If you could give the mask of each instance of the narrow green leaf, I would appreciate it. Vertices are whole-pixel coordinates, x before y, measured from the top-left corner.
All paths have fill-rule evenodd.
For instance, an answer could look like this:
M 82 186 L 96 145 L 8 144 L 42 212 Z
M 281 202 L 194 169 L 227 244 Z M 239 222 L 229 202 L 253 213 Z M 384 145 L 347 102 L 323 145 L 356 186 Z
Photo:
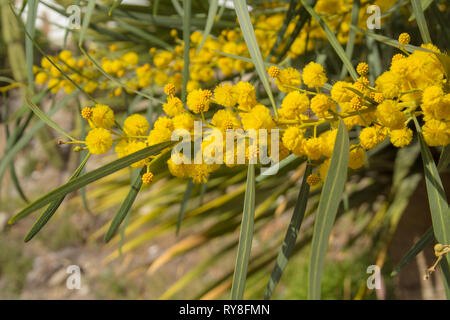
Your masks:
M 82 27 L 79 38 L 79 45 L 81 48 L 85 35 L 85 34 L 89 26 L 91 17 L 95 7 L 95 0 L 87 0 L 88 2 L 87 9 L 86 7 L 86 12 L 83 18 L 83 22 Z
M 163 150 L 172 146 L 176 142 L 168 141 L 153 146 L 147 147 L 134 153 L 119 159 L 92 171 L 82 175 L 51 191 L 30 204 L 10 219 L 9 223 L 12 224 L 23 218 L 34 211 L 59 198 L 70 192 L 77 190 L 93 182 L 113 173 L 147 157 L 158 154 Z M 158 159 L 157 157 L 154 161 Z
M 326 34 L 329 42 L 341 60 L 344 65 L 347 69 L 351 76 L 356 82 L 358 76 L 351 62 L 334 34 L 323 19 L 316 13 L 312 7 L 308 5 L 308 4 L 305 0 L 301 0 L 303 5 L 308 12 L 320 25 Z
M 182 101 L 185 102 L 187 94 L 187 86 L 190 76 L 189 72 L 190 60 L 190 42 L 191 20 L 191 0 L 185 0 L 183 4 L 184 12 L 182 19 L 183 21 L 183 33 L 184 51 L 183 53 L 184 65 L 182 77 L 183 78 L 182 89 Z
M 44 122 L 49 126 L 58 132 L 72 140 L 76 140 L 72 137 L 61 128 L 52 120 L 35 104 L 28 97 L 24 97 L 27 103 L 27 105 L 35 114 L 37 116 Z
M 64 200 L 65 196 L 63 196 L 50 203 L 48 207 L 41 215 L 34 224 L 30 230 L 24 238 L 24 242 L 27 242 L 31 240 L 47 223 L 54 214 Z M 90 155 L 88 154 L 70 178 L 69 181 L 71 181 L 75 178 L 79 176 L 88 160 Z
M 395 268 L 392 272 L 390 277 L 396 276 L 402 268 L 406 265 L 420 253 L 425 247 L 431 243 L 434 237 L 433 230 L 431 226 L 420 238 L 408 251 Z
M 431 214 L 434 234 L 437 241 L 442 244 L 450 244 L 450 213 L 446 196 L 439 174 L 429 149 L 424 140 L 420 126 L 414 118 L 421 148 L 421 151 L 425 174 L 425 178 L 429 203 Z
M 192 179 L 190 179 L 187 184 L 185 192 L 183 196 L 182 202 L 180 207 L 180 211 L 179 211 L 177 224 L 176 231 L 176 235 L 178 235 L 181 227 L 182 220 L 183 220 L 186 207 L 188 200 L 189 202 L 194 185 Z
M 309 194 L 309 185 L 306 180 L 312 171 L 312 166 L 307 164 L 304 174 L 297 201 L 286 234 L 276 261 L 276 264 L 273 270 L 268 284 L 266 290 L 264 299 L 270 299 L 276 286 L 281 278 L 283 272 L 291 255 L 296 242 L 299 230 L 304 217 Z
M 422 10 L 423 12 L 431 5 L 434 0 L 424 0 L 420 1 L 422 2 L 421 7 L 422 5 Z M 410 17 L 409 16 L 408 22 L 412 22 L 411 21 L 415 20 L 415 13 L 413 12 Z
M 234 0 L 234 6 L 245 41 L 254 65 L 260 79 L 271 102 L 275 117 L 278 118 L 276 104 L 272 93 L 262 57 L 257 42 L 250 16 L 248 10 L 247 1 L 243 0 Z
M 443 277 L 443 282 L 445 290 L 447 300 L 450 300 L 450 265 L 448 261 L 449 260 L 448 255 L 448 253 L 447 252 L 446 259 L 442 259 L 440 263 L 441 270 Z
M 344 186 L 346 181 L 349 156 L 349 139 L 347 130 L 345 125 L 341 118 L 339 126 L 328 172 L 321 194 L 314 227 L 312 244 L 312 248 L 309 271 L 309 285 L 308 298 L 313 300 L 320 299 L 321 295 L 321 285 L 324 266 L 324 262 L 330 235 L 336 216 Z
M 438 164 L 437 168 L 439 172 L 444 171 L 448 166 L 450 162 L 450 145 L 446 145 L 448 146 L 443 147 Z
M 354 48 L 354 44 L 356 36 L 356 32 L 354 29 L 350 29 L 347 43 L 346 47 L 345 52 L 349 60 L 351 61 L 353 53 Z M 354 25 L 358 25 L 358 21 L 360 8 L 360 0 L 354 0 L 353 3 L 351 14 L 351 23 Z M 341 71 L 340 78 L 343 79 L 345 78 L 347 74 L 347 70 L 345 66 L 344 65 Z
M 25 194 L 18 178 L 17 175 L 15 168 L 14 163 L 10 163 L 10 175 L 12 179 L 14 186 L 17 192 L 22 199 L 23 200 L 27 203 L 29 203 L 29 201 Z
M 118 211 L 114 217 L 106 234 L 104 238 L 105 242 L 109 242 L 114 235 L 124 219 L 128 214 L 141 188 L 142 184 L 142 175 L 146 172 L 147 168 L 145 167 L 140 170 L 136 170 L 136 171 L 133 177 L 133 182 L 131 186 L 130 190 L 127 196 L 121 205 Z
M 242 300 L 244 293 L 247 271 L 251 249 L 253 234 L 255 203 L 255 164 L 249 164 L 248 168 L 246 188 L 242 219 L 236 263 L 233 278 L 231 293 L 231 300 Z
M 217 12 L 218 8 L 218 0 L 211 0 L 209 6 L 208 14 L 206 23 L 202 38 L 202 40 L 197 50 L 197 53 L 199 53 L 204 44 L 212 29 Z
M 114 11 L 114 9 L 118 7 L 122 2 L 122 0 L 115 0 L 108 13 L 109 16 L 111 16 L 113 11 Z
M 176 11 L 180 17 L 183 17 L 184 14 L 183 9 L 179 3 L 178 0 L 171 0 L 173 6 Z
M 422 39 L 424 43 L 431 43 L 431 39 L 426 21 L 424 15 L 421 2 L 420 0 L 411 0 L 411 2 L 416 19 Z
M 34 76 L 33 72 L 34 58 L 34 48 L 32 40 L 26 36 L 25 41 L 25 49 L 27 65 L 28 85 L 32 93 L 34 90 Z M 38 1 L 34 0 L 28 0 L 28 9 L 27 14 L 26 29 L 29 35 L 34 39 L 35 33 L 35 27 Z

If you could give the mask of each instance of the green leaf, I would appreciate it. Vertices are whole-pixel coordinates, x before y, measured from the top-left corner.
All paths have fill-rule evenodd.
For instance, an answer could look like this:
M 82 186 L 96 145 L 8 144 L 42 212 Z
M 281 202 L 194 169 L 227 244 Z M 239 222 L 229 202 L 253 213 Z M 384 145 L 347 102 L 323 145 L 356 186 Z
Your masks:
M 277 112 L 277 108 L 270 87 L 269 81 L 265 69 L 263 60 L 257 42 L 250 16 L 248 10 L 247 1 L 243 0 L 234 0 L 234 7 L 239 20 L 239 22 L 243 35 L 253 63 L 254 64 L 259 77 L 267 93 L 273 109 L 275 117 L 278 118 Z
M 217 12 L 218 8 L 218 0 L 211 0 L 209 6 L 208 14 L 206 23 L 202 38 L 202 40 L 197 50 L 197 53 L 199 53 L 204 44 L 212 29 Z
M 128 214 L 141 188 L 142 184 L 142 175 L 146 172 L 147 168 L 145 167 L 140 170 L 136 170 L 133 178 L 133 182 L 129 192 L 127 196 L 121 205 L 118 211 L 114 217 L 106 234 L 104 238 L 105 242 L 109 242 L 114 235 L 124 219 Z
M 416 120 L 415 122 L 418 133 L 421 149 L 422 158 L 424 167 L 427 191 L 433 226 L 434 234 L 437 241 L 442 244 L 450 244 L 450 213 L 446 196 L 439 174 L 429 149 L 424 140 L 420 126 Z
M 181 227 L 182 220 L 183 220 L 186 207 L 187 203 L 189 200 L 191 196 L 192 191 L 194 186 L 192 179 L 191 178 L 188 182 L 182 201 L 180 209 L 178 216 L 178 218 L 176 230 L 176 235 L 178 235 Z
M 422 11 L 424 11 L 431 5 L 434 0 L 424 0 L 420 1 L 422 2 Z M 415 13 L 413 12 L 410 17 L 409 16 L 408 22 L 410 22 L 414 20 L 415 20 Z
M 72 140 L 76 139 L 72 137 L 61 128 L 43 112 L 37 105 L 33 103 L 29 97 L 25 97 L 25 99 L 27 103 L 27 105 L 35 114 L 37 116 L 44 122 L 49 126 L 55 130 L 68 138 Z
M 354 29 L 350 29 L 349 33 L 348 40 L 346 47 L 345 52 L 349 60 L 351 61 L 353 53 L 354 48 L 354 44 L 356 36 L 356 32 Z M 360 8 L 360 0 L 354 0 L 353 3 L 351 14 L 351 23 L 354 25 L 358 25 L 358 21 Z M 344 79 L 347 74 L 347 70 L 344 65 L 343 67 L 340 76 L 341 79 Z
M 179 3 L 178 0 L 171 0 L 173 6 L 177 12 L 180 17 L 183 17 L 184 14 L 183 9 Z
M 420 0 L 411 0 L 411 2 L 416 19 L 419 29 L 423 42 L 424 43 L 431 43 L 431 39 L 426 21 L 424 15 L 421 2 Z
M 187 86 L 189 79 L 190 53 L 190 46 L 191 12 L 191 0 L 185 0 L 183 4 L 184 9 L 184 13 L 182 18 L 183 22 L 183 35 L 184 49 L 183 53 L 184 65 L 182 77 L 183 78 L 182 89 L 182 101 L 185 102 L 187 94 Z
M 114 9 L 118 7 L 122 2 L 122 0 L 115 0 L 108 13 L 109 16 L 111 16 L 113 11 L 114 11 Z
M 312 166 L 307 164 L 303 177 L 302 183 L 292 217 L 286 233 L 286 235 L 276 261 L 276 264 L 273 270 L 268 284 L 266 290 L 264 299 L 270 299 L 276 286 L 281 278 L 283 272 L 291 255 L 296 242 L 299 230 L 304 217 L 309 194 L 309 185 L 306 180 L 312 171 Z
M 255 203 L 255 164 L 249 164 L 248 167 L 246 189 L 241 227 L 239 241 L 238 250 L 231 291 L 231 300 L 242 300 L 244 292 L 248 266 L 251 249 L 253 234 Z
M 65 196 L 62 196 L 56 200 L 51 203 L 48 207 L 41 215 L 37 220 L 28 233 L 24 238 L 24 242 L 27 242 L 31 240 L 46 224 L 54 214 L 64 200 Z M 76 170 L 69 180 L 70 181 L 79 176 L 88 160 L 90 155 L 88 154 L 83 161 Z
M 74 191 L 104 177 L 109 175 L 134 163 L 143 159 L 157 154 L 166 148 L 170 147 L 176 142 L 170 141 L 145 148 L 134 153 L 119 159 L 92 171 L 82 175 L 51 191 L 30 204 L 10 219 L 9 223 L 12 224 L 23 218 L 34 211 L 59 198 L 70 192 Z M 157 157 L 154 161 L 158 159 Z
M 95 0 L 87 0 L 88 2 L 87 9 L 86 7 L 86 12 L 83 18 L 83 22 L 82 27 L 79 38 L 79 45 L 81 48 L 84 38 L 85 34 L 89 26 L 91 17 L 95 7 Z
M 425 247 L 431 243 L 434 237 L 433 232 L 433 228 L 430 227 L 420 238 L 408 251 L 395 268 L 392 272 L 391 275 L 392 277 L 397 275 L 401 269 L 417 256 L 417 254 L 421 252 Z
M 305 0 L 301 0 L 302 4 L 309 13 L 320 25 L 326 34 L 329 42 L 341 60 L 344 65 L 347 69 L 351 76 L 356 82 L 358 76 L 351 62 L 334 34 L 330 29 L 324 20 L 316 13 L 312 7 L 307 4 Z
M 27 65 L 28 85 L 32 93 L 34 90 L 34 76 L 33 72 L 34 58 L 34 48 L 32 40 L 26 36 L 25 41 L 25 49 Z M 26 29 L 29 35 L 34 39 L 35 33 L 35 27 L 38 1 L 34 0 L 28 0 L 28 9 L 27 14 Z
M 344 122 L 340 118 L 339 126 L 328 172 L 321 194 L 314 227 L 312 244 L 312 248 L 309 271 L 309 285 L 308 298 L 316 300 L 321 298 L 321 284 L 326 252 L 330 235 L 335 219 L 346 180 L 349 155 L 349 139 L 347 130 Z
M 439 172 L 443 171 L 443 170 L 447 169 L 448 166 L 450 162 L 450 145 L 446 145 L 448 146 L 443 147 L 439 160 L 437 168 Z

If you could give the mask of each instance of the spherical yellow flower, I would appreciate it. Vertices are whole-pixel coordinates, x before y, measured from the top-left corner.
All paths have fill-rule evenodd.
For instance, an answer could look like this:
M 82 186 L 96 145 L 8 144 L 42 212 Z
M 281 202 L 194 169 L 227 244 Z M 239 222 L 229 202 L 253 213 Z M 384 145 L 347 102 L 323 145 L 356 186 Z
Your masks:
M 170 119 L 166 117 L 160 117 L 155 121 L 154 126 L 154 127 L 150 132 L 147 141 L 150 146 L 153 145 L 166 141 L 170 141 L 174 128 L 172 119 Z
M 336 111 L 336 105 L 331 101 L 327 95 L 322 94 L 318 94 L 311 99 L 311 110 L 319 117 L 324 117 L 328 115 L 328 110 L 330 109 L 334 111 Z
M 199 113 L 208 111 L 209 109 L 210 103 L 210 99 L 212 95 L 210 91 L 208 90 L 197 89 L 190 92 L 187 97 L 187 105 L 189 109 L 195 113 Z
M 396 130 L 391 130 L 390 133 L 390 140 L 393 145 L 400 148 L 409 145 L 412 139 L 413 135 L 413 134 L 412 130 L 406 127 L 405 128 Z
M 363 166 L 365 162 L 366 158 L 366 156 L 365 151 L 361 148 L 357 147 L 357 148 L 352 149 L 349 154 L 349 160 L 348 165 L 350 168 L 355 170 Z
M 38 72 L 40 73 L 37 73 L 35 80 L 37 84 L 45 84 L 47 82 L 48 78 L 49 78 L 47 73 L 43 72 Z
M 214 115 L 211 121 L 211 124 L 220 130 L 224 132 L 229 129 L 231 130 L 240 128 L 241 127 L 241 123 L 237 116 L 232 110 L 228 109 L 223 110 L 222 108 L 222 110 L 218 110 Z
M 368 74 L 369 70 L 369 65 L 367 63 L 363 62 L 362 62 L 360 63 L 359 63 L 356 69 L 357 73 L 361 76 L 364 76 Z
M 109 131 L 103 128 L 95 128 L 90 130 L 86 138 L 86 145 L 92 154 L 103 154 L 107 152 L 112 146 L 113 140 L 112 142 L 112 137 Z
M 241 81 L 234 86 L 233 87 L 233 93 L 234 97 L 238 104 L 240 109 L 248 111 L 253 108 L 256 104 L 257 103 L 256 98 L 255 88 L 250 83 Z
M 146 135 L 148 130 L 149 130 L 149 124 L 146 118 L 143 116 L 139 114 L 135 114 L 131 115 L 125 119 L 123 129 L 125 134 L 129 136 L 142 136 Z
M 359 110 L 363 107 L 363 103 L 360 97 L 356 96 L 355 96 L 351 99 L 350 103 L 352 107 L 353 110 L 355 111 Z
M 169 83 L 165 85 L 164 90 L 165 94 L 171 96 L 169 95 L 174 95 L 176 93 L 176 89 L 174 85 L 171 83 Z
M 384 138 L 380 131 L 376 129 L 378 128 L 372 127 L 367 127 L 363 129 L 362 129 L 359 137 L 361 146 L 362 146 L 367 150 L 373 149 L 377 145 L 384 140 Z
M 316 174 L 310 174 L 307 178 L 307 182 L 310 186 L 314 186 L 320 183 L 320 177 Z
M 373 98 L 374 101 L 379 104 L 383 102 L 384 101 L 384 97 L 382 93 L 374 93 Z
M 309 88 L 321 87 L 326 83 L 327 79 L 323 66 L 315 62 L 310 62 L 303 70 L 303 81 Z
M 92 108 L 88 107 L 86 107 L 82 109 L 81 114 L 84 119 L 88 119 L 92 116 L 93 112 L 92 113 Z
M 349 82 L 343 81 L 337 81 L 333 86 L 331 92 L 331 96 L 333 100 L 339 103 L 343 103 L 348 102 L 352 99 L 353 93 L 348 89 L 345 87 L 350 87 L 353 85 Z
M 218 85 L 214 90 L 214 94 L 215 102 L 225 107 L 229 107 L 230 108 L 235 106 L 237 102 L 236 96 L 234 93 L 233 88 L 234 87 L 229 84 L 225 83 L 225 84 Z
M 397 101 L 391 100 L 386 100 L 377 107 L 376 116 L 378 121 L 383 125 L 391 129 L 402 129 L 405 125 L 406 117 L 404 113 L 400 111 Z
M 322 153 L 322 148 L 321 143 L 322 145 L 322 140 L 319 138 L 310 138 L 306 140 L 305 140 L 303 144 L 303 148 L 306 155 L 312 160 L 317 160 L 321 157 Z
M 273 78 L 277 78 L 279 75 L 281 71 L 280 70 L 277 66 L 272 66 L 268 69 L 268 73 L 269 77 Z
M 427 121 L 426 121 L 422 128 L 422 132 L 426 143 L 430 146 L 444 146 L 450 143 L 450 128 L 448 123 L 441 121 L 432 119 Z
M 391 61 L 394 62 L 398 60 L 406 58 L 403 54 L 397 53 L 399 54 L 395 54 L 392 58 Z
M 426 88 L 423 92 L 422 99 L 422 106 L 421 106 L 425 116 L 428 118 L 440 120 L 450 120 L 450 95 L 444 95 L 444 92 L 440 86 L 431 86 Z
M 276 84 L 279 90 L 286 93 L 293 91 L 301 85 L 301 76 L 298 70 L 290 67 L 282 70 L 280 72 L 276 80 Z
M 184 129 L 190 132 L 193 132 L 195 119 L 194 118 L 191 114 L 187 113 L 181 113 L 172 118 L 173 126 L 174 130 L 180 129 Z
M 297 91 L 292 91 L 286 95 L 281 104 L 281 108 L 284 110 L 284 116 L 288 119 L 295 119 L 308 109 L 309 105 L 309 98 L 304 94 Z
M 169 116 L 175 116 L 183 112 L 184 112 L 184 107 L 182 101 L 177 97 L 171 97 L 169 96 L 166 103 L 163 104 L 163 111 Z
M 72 54 L 71 51 L 67 50 L 64 50 L 59 53 L 59 57 L 62 61 L 66 61 L 71 58 L 72 58 Z
M 289 150 L 293 152 L 293 153 L 297 155 L 301 155 L 305 153 L 304 152 L 302 143 L 304 139 L 304 136 L 305 130 L 300 129 L 297 127 L 292 126 L 287 128 L 283 135 L 282 140 L 283 145 Z
M 173 53 L 166 51 L 162 51 L 162 52 L 155 54 L 155 56 L 153 58 L 153 62 L 156 68 L 161 69 L 167 67 L 174 58 L 174 57 Z
M 244 130 L 255 129 L 255 130 L 264 129 L 272 129 L 275 125 L 269 110 L 268 108 L 264 106 L 259 104 L 254 107 L 250 112 L 246 113 L 241 113 L 242 122 Z
M 139 60 L 139 56 L 134 52 L 128 52 L 122 56 L 122 60 L 124 61 L 126 65 L 130 66 L 134 66 L 138 64 Z
M 398 40 L 400 44 L 405 45 L 409 44 L 410 40 L 410 35 L 407 33 L 401 33 L 399 36 Z
M 390 99 L 397 97 L 398 97 L 401 91 L 401 78 L 395 73 L 391 71 L 386 71 L 376 79 L 375 84 L 376 82 L 376 89 L 382 93 L 385 98 Z
M 192 178 L 192 182 L 196 184 L 206 183 L 209 175 L 212 171 L 214 167 L 213 165 L 203 164 L 192 164 L 187 167 L 189 167 L 188 172 L 188 176 Z
M 142 180 L 143 184 L 148 185 L 152 183 L 154 178 L 154 176 L 152 172 L 147 172 L 142 175 Z
M 187 177 L 187 165 L 186 165 L 183 163 L 179 164 L 175 164 L 172 159 L 169 159 L 167 162 L 169 171 L 172 175 L 179 178 L 183 178 Z M 180 157 L 182 156 L 181 154 Z
M 102 128 L 109 129 L 113 126 L 115 122 L 114 113 L 112 109 L 106 105 L 100 104 L 96 104 L 94 108 L 92 108 L 92 115 L 89 119 L 89 123 L 92 128 Z

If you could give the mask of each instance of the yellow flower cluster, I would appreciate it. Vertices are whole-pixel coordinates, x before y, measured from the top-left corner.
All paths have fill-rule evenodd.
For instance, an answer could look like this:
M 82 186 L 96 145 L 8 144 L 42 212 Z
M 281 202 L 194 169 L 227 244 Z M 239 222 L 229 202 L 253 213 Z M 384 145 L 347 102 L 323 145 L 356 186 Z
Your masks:
M 450 93 L 446 92 L 447 80 L 442 66 L 435 54 L 440 51 L 432 45 L 422 45 L 422 49 L 407 55 L 394 55 L 389 69 L 379 76 L 372 87 L 367 77 L 370 71 L 367 63 L 361 62 L 356 68 L 360 78 L 353 82 L 336 81 L 329 90 L 324 88 L 328 79 L 323 66 L 314 62 L 307 64 L 301 72 L 293 68 L 269 67 L 268 72 L 284 95 L 277 117 L 273 116 L 270 109 L 257 101 L 255 89 L 252 84 L 242 81 L 236 83 L 224 82 L 216 86 L 213 90 L 195 89 L 188 93 L 185 105 L 176 95 L 176 84 L 170 83 L 163 86 L 167 97 L 162 107 L 167 116 L 158 117 L 149 133 L 149 122 L 140 114 L 131 115 L 124 121 L 122 130 L 116 123 L 113 111 L 105 105 L 82 109 L 82 116 L 87 119 L 92 129 L 88 134 L 84 143 L 92 154 L 104 154 L 116 143 L 115 150 L 119 158 L 135 152 L 143 148 L 170 140 L 175 130 L 183 129 L 194 139 L 194 121 L 202 121 L 202 130 L 212 128 L 219 129 L 223 134 L 230 130 L 268 129 L 280 129 L 282 134 L 279 138 L 279 161 L 291 153 L 305 157 L 312 163 L 319 166 L 318 173 L 321 180 L 325 179 L 335 143 L 338 120 L 342 118 L 348 130 L 358 127 L 359 137 L 349 148 L 349 168 L 356 170 L 366 163 L 366 150 L 372 149 L 389 138 L 395 147 L 405 147 L 413 140 L 413 123 L 423 122 L 421 129 L 426 143 L 431 146 L 447 146 L 450 142 Z M 175 164 L 172 159 L 167 162 L 173 176 L 190 178 L 196 183 L 205 182 L 210 174 L 219 168 L 219 164 L 208 163 L 207 158 L 199 164 L 188 161 Z M 260 139 L 257 147 L 249 145 L 248 140 L 235 138 L 238 143 L 245 143 L 245 164 L 261 153 L 260 147 L 270 147 L 261 143 Z M 202 155 L 214 145 L 214 137 L 208 140 L 204 138 L 201 149 Z M 237 151 L 232 159 L 228 158 L 223 142 L 224 165 L 235 166 Z M 148 164 L 149 158 L 133 163 L 132 167 L 143 167 Z M 309 183 L 313 185 L 317 184 L 317 177 L 311 176 Z M 147 175 L 144 181 L 151 181 L 154 176 Z M 112 135 L 118 136 L 113 140 Z
M 152 48 L 146 53 L 137 53 L 133 51 L 125 51 L 115 44 L 105 47 L 93 47 L 90 54 L 100 65 L 104 72 L 120 80 L 123 86 L 106 78 L 87 57 L 74 57 L 70 51 L 66 50 L 61 51 L 58 56 L 49 57 L 53 64 L 47 58 L 43 58 L 40 66 L 35 66 L 36 84 L 47 84 L 53 94 L 63 88 L 66 93 L 71 93 L 76 87 L 74 83 L 82 87 L 89 95 L 97 90 L 109 93 L 110 97 L 123 95 L 124 91 L 129 94 L 152 86 L 161 88 L 169 82 L 177 93 L 181 90 L 182 80 L 184 42 L 178 38 L 177 30 L 172 30 L 171 35 L 175 44 L 172 51 Z M 187 92 L 211 86 L 219 80 L 238 74 L 253 68 L 253 63 L 231 58 L 223 53 L 249 58 L 248 50 L 240 29 L 221 30 L 218 37 L 209 36 L 204 43 L 202 49 L 198 50 L 203 37 L 201 31 L 196 31 L 191 34 L 190 63 L 190 77 L 187 87 Z M 332 30 L 336 31 L 339 41 L 343 43 L 347 42 L 353 0 L 341 0 L 337 1 L 319 0 L 314 9 L 323 17 Z M 259 14 L 253 17 L 256 38 L 263 57 L 267 57 L 275 44 L 279 31 L 286 14 L 273 12 L 269 14 Z M 319 24 L 313 19 L 310 25 L 306 27 L 308 32 L 302 32 L 293 42 L 288 52 L 290 57 L 294 58 L 315 48 L 326 36 Z M 285 92 L 293 91 L 287 86 L 300 86 L 299 74 L 296 69 L 282 69 L 281 75 L 270 74 L 275 78 L 280 77 L 286 86 L 279 89 Z M 314 68 L 323 68 L 318 64 L 311 64 L 304 77 L 305 84 L 309 87 L 320 87 L 328 80 L 322 77 L 311 78 L 310 75 L 320 74 Z M 280 54 L 298 22 L 295 18 L 288 26 L 284 38 L 275 53 Z M 391 6 L 394 1 L 384 0 L 374 2 L 384 10 Z M 368 3 L 360 6 L 361 15 L 365 14 Z M 285 7 L 286 4 L 274 2 L 273 6 L 278 8 Z M 365 29 L 365 23 L 360 22 L 360 27 Z M 71 80 L 63 76 L 60 70 L 64 72 Z

